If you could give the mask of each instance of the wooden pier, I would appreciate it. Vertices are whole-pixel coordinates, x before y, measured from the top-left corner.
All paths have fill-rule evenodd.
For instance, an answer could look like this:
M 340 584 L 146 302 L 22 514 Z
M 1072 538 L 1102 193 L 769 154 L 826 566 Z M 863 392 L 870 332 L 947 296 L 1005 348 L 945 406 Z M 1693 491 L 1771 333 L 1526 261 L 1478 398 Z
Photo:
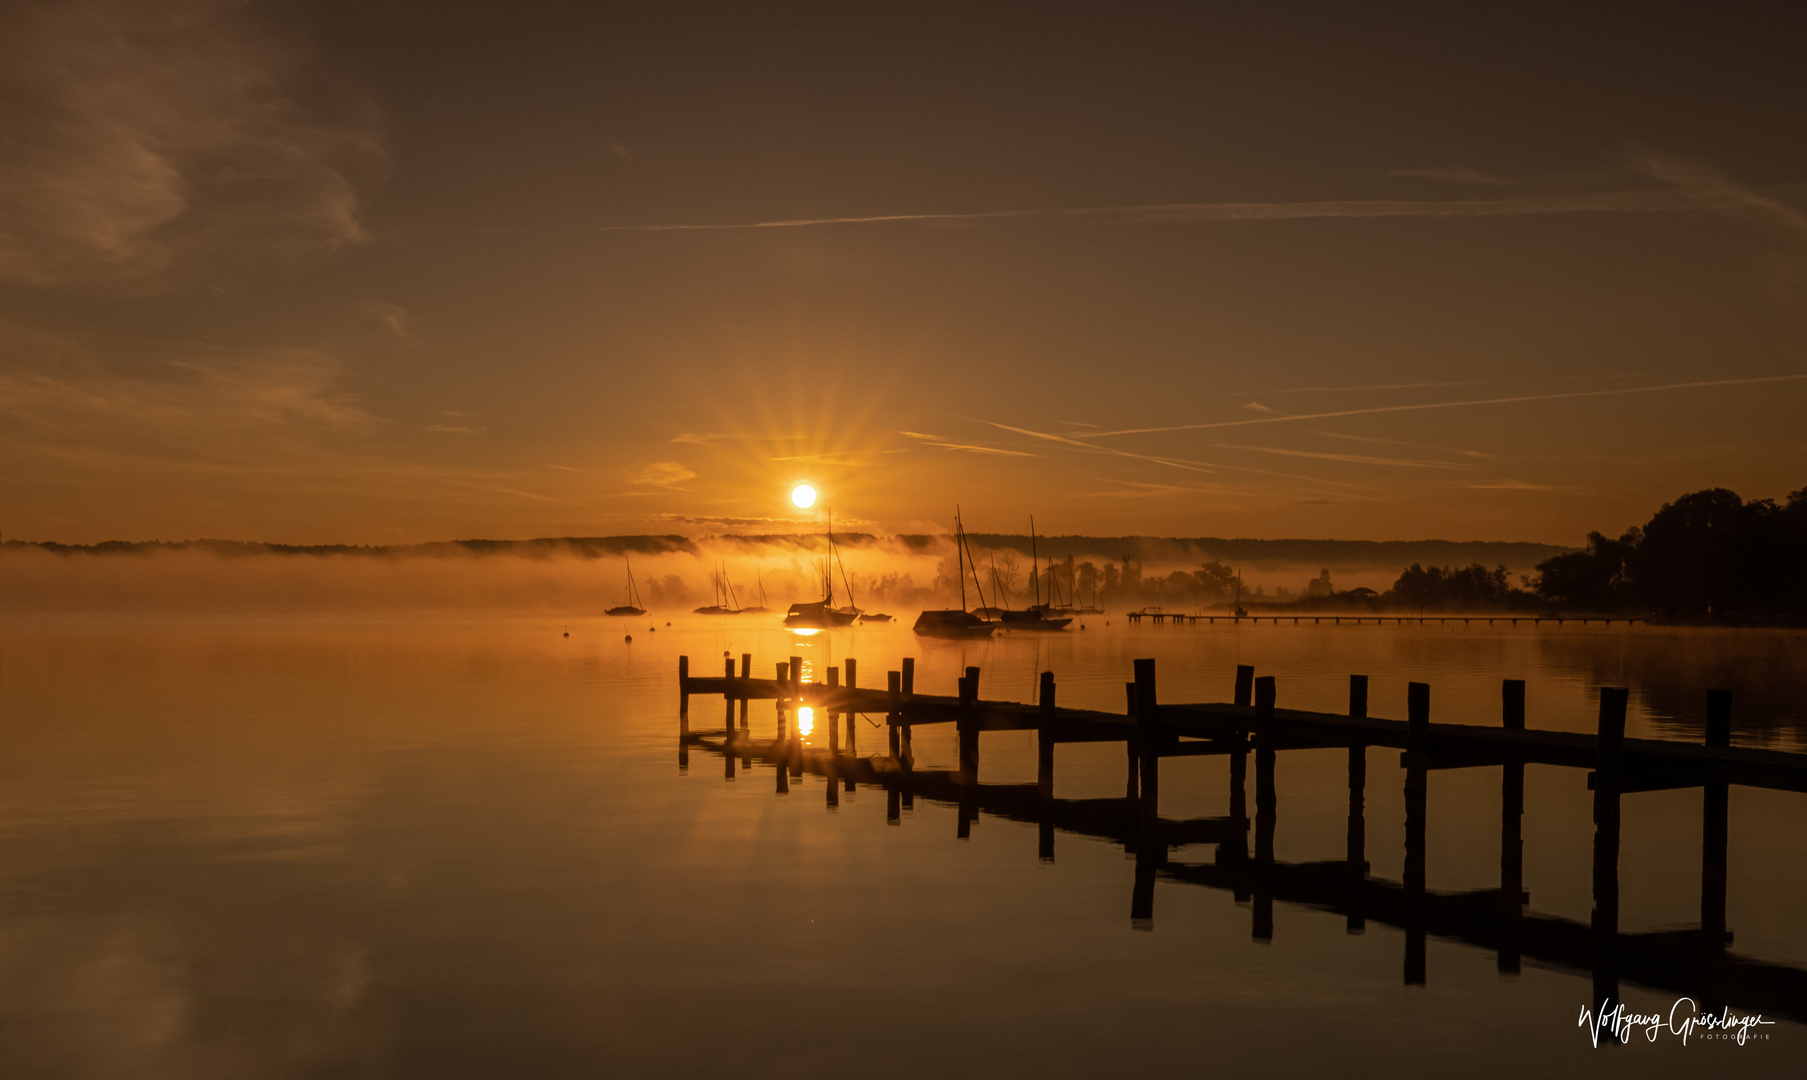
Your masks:
M 1732 954 L 1725 915 L 1729 785 L 1807 792 L 1807 755 L 1730 746 L 1732 695 L 1709 691 L 1703 744 L 1624 738 L 1627 691 L 1603 687 L 1595 735 L 1526 728 L 1524 682 L 1504 681 L 1499 725 L 1432 723 L 1430 686 L 1410 683 L 1405 721 L 1369 716 L 1366 676 L 1351 676 L 1347 714 L 1279 709 L 1275 680 L 1238 666 L 1229 703 L 1162 703 L 1153 660 L 1136 660 L 1123 714 L 1059 707 L 1054 672 L 1042 672 L 1036 704 L 981 700 L 979 668 L 967 668 L 951 697 L 915 693 L 913 659 L 887 674 L 885 690 L 860 688 L 854 659 L 827 669 L 826 683 L 801 682 L 799 658 L 777 664 L 774 679 L 752 678 L 750 655 L 718 676 L 691 676 L 687 658 L 680 657 L 680 766 L 687 767 L 692 746 L 722 756 L 727 777 L 758 764 L 773 766 L 779 793 L 807 772 L 826 777 L 828 806 L 861 783 L 885 788 L 889 823 L 917 797 L 956 806 L 957 835 L 965 838 L 981 813 L 1038 824 L 1040 857 L 1052 859 L 1057 831 L 1117 842 L 1136 858 L 1130 910 L 1132 926 L 1151 929 L 1156 880 L 1222 889 L 1252 903 L 1252 936 L 1271 941 L 1275 899 L 1342 913 L 1352 933 L 1372 922 L 1405 930 L 1404 982 L 1426 983 L 1426 941 L 1432 936 L 1496 951 L 1501 972 L 1517 972 L 1523 958 L 1593 976 L 1593 1002 L 1618 1001 L 1621 980 L 1696 999 L 1704 1013 L 1726 1006 L 1807 1023 L 1807 970 Z M 1618 861 L 1621 799 L 1636 792 L 1702 787 L 1701 915 L 1698 928 L 1648 933 L 1620 933 Z M 1593 917 L 1586 924 L 1527 911 L 1521 834 L 1525 764 L 1585 769 L 1594 802 Z M 1495 889 L 1441 893 L 1425 888 L 1428 772 L 1471 767 L 1501 768 L 1500 885 Z M 1274 859 L 1276 759 L 1284 750 L 1346 749 L 1349 803 L 1346 858 L 1327 862 L 1289 863 Z M 1404 871 L 1400 882 L 1372 878 L 1366 858 L 1364 800 L 1368 747 L 1398 748 L 1405 771 L 1406 832 Z M 1229 757 L 1227 815 L 1178 821 L 1159 814 L 1159 760 L 1189 754 Z M 1076 742 L 1120 742 L 1126 747 L 1124 798 L 1061 800 L 1052 796 L 1056 746 Z M 1039 762 L 1036 784 L 985 784 L 979 778 L 981 732 L 1036 730 Z M 957 730 L 958 768 L 946 771 L 917 770 L 911 745 L 914 726 L 952 722 Z M 887 732 L 886 752 L 859 756 L 856 715 L 883 715 Z M 689 698 L 717 694 L 725 700 L 723 727 L 692 731 Z M 826 720 L 827 747 L 804 748 L 791 717 L 806 705 Z M 769 740 L 750 734 L 747 703 L 757 698 L 776 701 L 776 730 Z M 1181 860 L 1175 852 L 1196 845 L 1216 846 L 1210 862 Z M 1254 816 L 1250 818 L 1246 796 L 1249 756 L 1254 757 Z
M 1631 625 L 1648 622 L 1647 618 L 1618 616 L 1516 616 L 1494 615 L 1439 616 L 1417 615 L 1278 615 L 1274 614 L 1234 615 L 1187 614 L 1150 609 L 1125 613 L 1125 618 L 1134 625 L 1146 620 L 1158 625 L 1171 622 L 1175 625 L 1206 623 L 1213 626 L 1220 621 L 1231 624 L 1249 623 L 1258 626 L 1264 619 L 1274 626 L 1289 622 L 1293 625 L 1414 625 L 1458 623 L 1466 625 L 1473 623 L 1518 625 L 1522 623 L 1537 626 L 1549 623 L 1559 626 L 1574 623 L 1584 626 L 1595 624 L 1610 626 L 1614 624 Z

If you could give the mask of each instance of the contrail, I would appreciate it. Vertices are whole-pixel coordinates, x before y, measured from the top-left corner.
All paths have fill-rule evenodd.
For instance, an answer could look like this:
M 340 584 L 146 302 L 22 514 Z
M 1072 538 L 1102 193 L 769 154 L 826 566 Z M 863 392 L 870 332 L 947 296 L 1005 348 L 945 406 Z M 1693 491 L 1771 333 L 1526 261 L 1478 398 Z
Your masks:
M 1712 204 L 1708 199 L 1686 192 L 1666 190 L 1629 190 L 1577 195 L 1533 195 L 1494 199 L 1442 200 L 1334 200 L 1291 202 L 1226 202 L 1158 204 L 1042 210 L 1006 210 L 963 213 L 922 213 L 802 218 L 734 223 L 694 223 L 598 226 L 597 231 L 622 232 L 728 231 L 894 223 L 941 225 L 992 224 L 1075 221 L 1097 221 L 1121 223 L 1275 221 L 1317 219 L 1448 218 L 1485 218 L 1597 213 L 1660 213 L 1699 209 Z
M 1070 438 L 1077 441 L 1128 435 L 1200 430 L 1402 412 L 1650 393 L 1732 386 L 1769 384 L 1807 380 L 1807 373 L 1666 384 L 1654 386 L 1610 389 L 1374 407 L 1304 414 L 1290 414 L 1206 423 L 1097 432 L 1075 432 Z

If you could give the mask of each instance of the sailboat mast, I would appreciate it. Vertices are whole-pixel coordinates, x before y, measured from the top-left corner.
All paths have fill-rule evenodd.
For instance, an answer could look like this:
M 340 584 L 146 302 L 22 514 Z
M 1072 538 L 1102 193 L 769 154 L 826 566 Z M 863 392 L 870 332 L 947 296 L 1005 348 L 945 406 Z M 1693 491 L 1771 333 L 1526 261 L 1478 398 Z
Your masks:
M 1037 606 L 1042 605 L 1041 588 L 1034 521 L 1032 514 L 1030 518 L 1031 524 L 1032 560 L 1031 575 L 1035 581 Z
M 959 511 L 957 506 L 956 517 L 956 536 L 957 580 L 959 584 L 961 596 L 961 610 L 966 611 L 966 595 L 964 587 L 965 573 L 963 554 L 964 548 L 963 533 Z
M 989 608 L 983 593 L 983 589 L 976 572 L 976 561 L 968 546 L 966 563 L 975 585 L 975 589 L 981 608 Z M 962 529 L 961 540 L 964 545 L 965 542 Z
M 833 605 L 833 595 L 832 588 L 834 561 L 834 545 L 832 531 L 832 511 L 828 511 L 827 535 L 829 550 L 828 559 L 825 565 L 825 602 L 831 609 Z

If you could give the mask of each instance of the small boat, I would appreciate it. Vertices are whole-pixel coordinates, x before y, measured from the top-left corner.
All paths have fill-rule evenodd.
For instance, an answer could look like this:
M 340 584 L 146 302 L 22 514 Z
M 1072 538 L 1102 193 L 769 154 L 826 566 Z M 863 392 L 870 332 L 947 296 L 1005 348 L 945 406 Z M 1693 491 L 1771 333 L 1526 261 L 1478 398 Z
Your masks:
M 785 617 L 784 626 L 803 628 L 825 628 L 842 627 L 852 624 L 857 617 L 857 613 L 833 609 L 828 600 L 792 604 Z
M 888 614 L 880 613 L 862 612 L 859 617 L 859 622 L 887 623 L 893 621 L 893 616 Z
M 912 630 L 918 635 L 948 638 L 971 638 L 990 637 L 996 625 L 980 619 L 967 611 L 955 609 L 927 610 L 921 612 Z
M 971 638 L 990 637 L 997 624 L 982 619 L 966 610 L 964 540 L 962 523 L 957 509 L 956 522 L 957 577 L 961 590 L 961 606 L 957 609 L 925 610 L 921 612 L 913 627 L 913 632 L 919 635 L 946 638 Z M 975 574 L 975 590 L 979 586 Z M 982 593 L 980 599 L 983 607 Z
M 624 552 L 624 559 L 627 569 L 627 603 L 607 609 L 604 614 L 608 616 L 641 616 L 647 614 L 646 610 L 640 605 L 642 602 L 635 586 L 631 570 L 631 560 Z
M 857 607 L 834 608 L 833 579 L 835 551 L 832 533 L 832 516 L 828 526 L 829 556 L 823 567 L 824 600 L 792 604 L 783 620 L 786 627 L 826 629 L 851 625 L 861 613 Z
M 1000 618 L 1001 625 L 1010 630 L 1056 631 L 1065 629 L 1073 620 L 1071 616 L 1054 615 L 1046 606 L 1038 605 L 1021 611 L 1005 611 Z
M 712 584 L 715 594 L 713 604 L 695 609 L 693 613 L 703 615 L 727 615 L 738 614 L 741 610 L 737 606 L 733 606 L 736 602 L 723 566 L 712 575 Z
M 1016 630 L 1051 631 L 1063 630 L 1074 620 L 1053 606 L 1053 581 L 1050 574 L 1048 578 L 1050 596 L 1048 602 L 1043 601 L 1041 595 L 1041 575 L 1037 573 L 1039 560 L 1034 522 L 1031 516 L 1032 566 L 1032 579 L 1035 583 L 1037 595 L 1036 603 L 1021 611 L 1004 611 L 999 619 L 1007 629 Z

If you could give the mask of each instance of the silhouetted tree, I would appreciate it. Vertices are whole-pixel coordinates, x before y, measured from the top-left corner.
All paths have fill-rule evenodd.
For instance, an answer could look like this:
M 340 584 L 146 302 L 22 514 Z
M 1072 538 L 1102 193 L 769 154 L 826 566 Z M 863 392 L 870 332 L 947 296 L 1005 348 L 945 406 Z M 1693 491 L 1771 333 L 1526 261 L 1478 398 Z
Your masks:
M 1770 500 L 1745 501 L 1732 491 L 1717 488 L 1691 493 L 1663 506 L 1642 528 L 1630 529 L 1617 542 L 1591 532 L 1587 550 L 1550 559 L 1539 565 L 1538 594 L 1545 599 L 1578 608 L 1596 610 L 1634 607 L 1681 620 L 1763 621 L 1807 618 L 1807 488 L 1792 493 L 1784 505 Z
M 1462 569 L 1450 567 L 1424 567 L 1414 563 L 1397 580 L 1385 600 L 1394 606 L 1443 610 L 1484 610 L 1509 604 L 1519 593 L 1511 587 L 1507 568 L 1502 565 L 1490 571 L 1478 563 Z
M 1617 541 L 1596 532 L 1589 532 L 1586 550 L 1557 556 L 1538 564 L 1539 576 L 1535 588 L 1540 597 L 1575 610 L 1612 611 L 1620 607 L 1624 599 L 1626 558 L 1639 539 L 1637 531 L 1633 530 Z

